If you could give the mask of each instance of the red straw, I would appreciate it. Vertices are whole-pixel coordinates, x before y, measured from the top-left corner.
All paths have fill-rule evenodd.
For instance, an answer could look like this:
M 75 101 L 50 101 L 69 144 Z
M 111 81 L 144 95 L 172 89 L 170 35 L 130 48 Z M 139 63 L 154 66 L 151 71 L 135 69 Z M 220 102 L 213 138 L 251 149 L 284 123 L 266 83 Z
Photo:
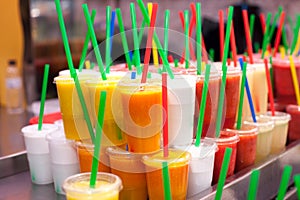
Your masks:
M 275 116 L 275 112 L 274 103 L 273 93 L 271 83 L 270 74 L 268 66 L 268 62 L 266 58 L 264 60 L 266 75 L 268 88 L 268 92 L 270 103 L 271 110 L 272 114 L 272 116 Z
M 236 43 L 234 29 L 233 21 L 231 25 L 230 41 L 231 48 L 232 52 L 232 55 L 234 63 L 234 67 L 238 66 L 237 65 L 237 56 Z M 227 12 L 228 14 L 228 10 L 227 8 Z
M 167 83 L 167 73 L 163 72 L 165 73 L 162 73 L 162 105 L 164 110 L 163 113 L 163 119 L 165 120 L 163 126 L 163 149 L 164 157 L 168 157 L 168 106 Z
M 202 44 L 202 47 L 203 61 L 207 63 L 208 62 L 208 58 L 207 54 L 206 47 L 204 39 L 203 34 L 201 34 L 202 42 L 201 40 Z
M 265 17 L 263 13 L 262 12 L 259 16 L 262 28 L 262 32 L 265 33 L 266 26 Z
M 284 22 L 285 16 L 285 12 L 282 12 L 281 15 L 279 23 L 279 27 L 278 27 L 276 36 L 275 41 L 273 56 L 276 57 L 276 53 L 277 53 L 281 37 L 282 33 L 282 30 Z
M 250 34 L 248 18 L 248 14 L 247 10 L 242 10 L 244 24 L 244 28 L 246 37 L 247 46 L 248 54 L 250 62 L 250 64 L 253 64 L 253 54 L 252 43 Z
M 153 35 L 155 22 L 156 21 L 156 17 L 157 13 L 158 5 L 157 3 L 153 3 L 152 13 L 150 23 L 150 27 L 148 31 L 148 36 L 147 41 L 145 54 L 144 61 L 144 66 L 142 76 L 141 83 L 145 83 L 147 78 L 148 69 L 149 65 L 151 52 L 152 42 Z
M 223 10 L 219 10 L 218 14 L 219 16 L 219 35 L 220 39 L 219 37 L 220 41 L 220 57 L 222 60 L 223 56 L 224 40 L 224 21 L 223 14 Z

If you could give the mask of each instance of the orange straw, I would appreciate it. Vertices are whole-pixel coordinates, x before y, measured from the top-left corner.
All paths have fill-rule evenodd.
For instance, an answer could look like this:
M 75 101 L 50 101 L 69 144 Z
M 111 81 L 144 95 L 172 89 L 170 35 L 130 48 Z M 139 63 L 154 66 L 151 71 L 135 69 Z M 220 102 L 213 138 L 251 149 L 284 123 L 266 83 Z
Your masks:
M 272 116 L 275 116 L 275 113 L 274 100 L 272 88 L 270 76 L 270 72 L 268 66 L 268 62 L 266 58 L 264 60 L 265 68 L 266 76 L 267 80 L 268 92 L 270 103 L 271 110 L 272 114 Z
M 247 47 L 248 53 L 250 64 L 253 64 L 253 54 L 252 43 L 250 33 L 248 18 L 248 14 L 247 10 L 242 10 L 244 24 L 244 28 L 246 37 Z
M 221 60 L 223 58 L 223 54 L 224 40 L 224 23 L 223 14 L 223 10 L 219 10 L 218 14 L 219 16 L 219 32 L 220 48 L 220 56 Z
M 164 119 L 163 126 L 163 149 L 164 157 L 168 157 L 168 107 L 167 82 L 167 75 L 164 71 L 164 73 L 162 73 L 162 105 L 164 110 L 163 111 L 163 121 Z
M 281 15 L 279 23 L 279 27 L 278 27 L 276 36 L 275 40 L 275 44 L 274 48 L 273 57 L 276 57 L 276 53 L 277 53 L 281 37 L 282 31 L 283 26 L 285 17 L 285 12 L 282 12 Z

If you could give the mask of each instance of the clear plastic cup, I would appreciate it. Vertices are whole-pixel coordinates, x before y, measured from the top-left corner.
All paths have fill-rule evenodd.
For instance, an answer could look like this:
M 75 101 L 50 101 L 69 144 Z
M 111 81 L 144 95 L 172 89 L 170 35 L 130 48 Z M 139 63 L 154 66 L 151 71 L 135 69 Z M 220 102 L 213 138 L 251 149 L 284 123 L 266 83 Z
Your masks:
M 300 121 L 300 106 L 294 105 L 288 105 L 286 109 L 287 113 L 289 113 L 291 115 L 291 119 L 289 123 L 288 132 L 288 141 L 291 142 L 295 141 L 300 139 L 300 125 L 299 127 Z
M 66 194 L 67 200 L 119 200 L 119 193 L 122 189 L 122 183 L 121 179 L 117 176 L 113 174 L 109 173 L 98 172 L 97 175 L 95 188 L 91 188 L 89 187 L 91 173 L 83 173 L 74 175 L 68 178 L 64 181 L 63 188 Z
M 58 127 L 53 124 L 42 124 L 42 130 L 38 132 L 38 124 L 33 124 L 35 125 L 31 125 L 23 127 L 21 131 L 22 131 L 24 137 L 26 150 L 27 151 L 27 155 L 31 177 L 32 182 L 36 184 L 48 184 L 53 182 L 53 178 L 52 174 L 50 154 L 48 145 L 48 141 L 46 139 L 46 135 L 54 132 L 58 131 Z

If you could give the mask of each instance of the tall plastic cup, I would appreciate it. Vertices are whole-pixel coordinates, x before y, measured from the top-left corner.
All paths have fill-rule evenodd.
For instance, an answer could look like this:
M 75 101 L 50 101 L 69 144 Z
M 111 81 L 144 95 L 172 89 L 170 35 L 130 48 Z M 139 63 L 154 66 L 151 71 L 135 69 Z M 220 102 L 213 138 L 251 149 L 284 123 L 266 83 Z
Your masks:
M 163 200 L 164 196 L 162 168 L 162 163 L 167 161 L 169 172 L 171 193 L 172 199 L 186 199 L 188 182 L 188 176 L 189 162 L 191 157 L 190 153 L 181 150 L 169 149 L 169 157 L 163 157 L 163 150 L 155 154 L 143 157 L 143 161 L 145 165 L 147 185 L 149 198 L 151 200 Z
M 288 131 L 288 124 L 291 118 L 290 114 L 289 114 L 282 112 L 275 112 L 275 116 L 272 116 L 272 113 L 269 111 L 263 115 L 262 116 L 274 121 L 274 125 L 273 134 L 272 140 L 271 153 L 278 153 L 283 150 L 284 150 L 286 144 Z
M 83 173 L 74 175 L 66 179 L 63 185 L 63 188 L 66 194 L 67 200 L 119 200 L 119 193 L 122 189 L 122 183 L 121 179 L 117 176 L 113 174 L 109 173 L 104 173 L 98 172 L 96 182 L 95 188 L 90 188 L 89 184 L 90 182 L 90 173 Z
M 109 156 L 110 164 L 112 173 L 120 177 L 122 181 L 123 185 L 123 189 L 120 193 L 120 199 L 123 200 L 132 199 L 147 200 L 148 195 L 147 190 L 146 176 L 144 166 L 142 162 L 142 155 L 131 153 L 127 151 L 120 149 L 116 147 L 109 147 L 105 150 Z
M 46 135 L 54 132 L 58 131 L 58 127 L 53 124 L 43 124 L 41 131 L 38 131 L 38 126 L 36 123 L 35 125 L 31 125 L 23 127 L 21 131 L 22 131 L 24 137 L 26 150 L 27 151 L 27 155 L 31 177 L 32 182 L 36 184 L 48 184 L 53 182 L 53 178 L 52 174 L 50 154 L 48 145 L 48 141 L 46 139 Z
M 294 105 L 288 105 L 286 109 L 287 113 L 289 113 L 291 115 L 291 119 L 289 123 L 288 132 L 288 141 L 291 142 L 295 141 L 300 139 L 300 125 L 299 127 L 300 121 L 300 106 Z
M 65 136 L 64 132 L 60 130 L 61 131 L 49 133 L 46 137 L 48 141 L 49 145 L 50 154 L 52 169 L 53 179 L 54 183 L 55 191 L 60 194 L 64 194 L 63 190 L 62 189 L 62 185 L 65 179 L 75 174 L 79 173 L 79 164 L 77 156 L 76 149 L 74 148 L 73 141 L 69 140 L 66 139 Z

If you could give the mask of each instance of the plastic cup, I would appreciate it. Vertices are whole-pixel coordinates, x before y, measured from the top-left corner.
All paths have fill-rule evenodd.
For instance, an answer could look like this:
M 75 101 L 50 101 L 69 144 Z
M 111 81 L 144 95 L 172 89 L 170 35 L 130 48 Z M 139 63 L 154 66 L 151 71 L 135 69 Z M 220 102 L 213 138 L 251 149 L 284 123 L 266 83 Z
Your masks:
M 277 102 L 281 104 L 297 104 L 296 99 L 290 68 L 290 61 L 287 56 L 283 59 L 277 56 L 276 58 L 273 58 L 273 62 L 272 64 L 273 70 L 274 84 L 276 92 L 275 93 Z M 298 79 L 299 81 L 300 79 L 300 60 L 297 58 L 298 59 L 294 59 L 294 62 Z
M 100 76 L 99 72 L 95 71 L 96 70 L 86 69 L 82 69 L 82 70 L 80 73 L 78 69 L 76 69 L 77 74 L 83 75 L 81 74 L 88 75 L 95 75 L 95 74 Z M 70 76 L 70 70 L 68 69 L 63 70 L 59 71 L 59 76 L 66 76 L 64 75 Z
M 48 141 L 49 146 L 53 177 L 54 183 L 55 191 L 60 194 L 64 194 L 63 190 L 62 189 L 62 185 L 65 179 L 75 174 L 79 173 L 79 164 L 76 151 L 73 145 L 73 141 L 69 140 L 66 139 L 65 136 L 64 132 L 60 130 L 61 131 L 49 133 L 46 137 Z
M 193 137 L 193 130 L 194 126 L 193 124 L 194 120 L 195 100 L 195 96 L 196 76 L 188 75 L 175 75 L 175 79 L 168 79 L 168 115 L 169 137 L 169 145 L 188 145 L 192 143 Z
M 90 188 L 89 184 L 90 180 L 90 173 L 83 173 L 74 175 L 66 179 L 63 185 L 63 189 L 64 189 L 66 194 L 67 200 L 119 200 L 119 193 L 122 189 L 122 182 L 120 178 L 114 174 L 97 172 L 97 177 L 96 184 L 95 188 Z
M 46 139 L 46 135 L 54 132 L 58 131 L 58 127 L 53 124 L 42 124 L 42 130 L 38 132 L 38 124 L 33 124 L 35 125 L 31 125 L 23 127 L 21 131 L 22 131 L 24 137 L 26 150 L 27 151 L 27 155 L 31 177 L 32 182 L 36 184 L 48 184 L 53 182 L 53 178 L 52 174 L 50 154 L 48 145 L 48 141 Z
M 208 136 L 211 137 L 215 136 L 216 122 L 218 105 L 221 80 L 221 76 L 219 73 L 215 72 L 211 72 L 209 82 L 208 89 L 207 98 L 204 117 L 202 133 L 202 137 Z M 196 133 L 198 123 L 199 111 L 202 98 L 202 93 L 204 82 L 205 75 L 201 75 L 197 77 L 196 86 L 196 98 L 195 107 L 194 128 L 194 133 Z
M 237 150 L 237 144 L 239 140 L 239 136 L 236 133 L 232 132 L 225 131 L 221 131 L 220 136 L 219 138 L 206 138 L 207 140 L 212 141 L 216 143 L 218 147 L 218 151 L 215 154 L 214 167 L 212 184 L 216 184 L 218 181 L 222 164 L 224 156 L 225 150 L 228 146 L 228 148 L 232 148 L 232 152 L 231 157 L 229 162 L 229 166 L 226 177 L 228 177 L 234 174 L 236 158 Z
M 270 111 L 261 116 L 274 121 L 274 126 L 272 140 L 271 153 L 278 153 L 283 150 L 284 150 L 286 144 L 288 131 L 288 122 L 289 122 L 291 118 L 290 114 L 289 114 L 282 112 L 275 112 L 275 116 L 272 116 L 272 114 Z
M 256 153 L 257 139 L 258 129 L 256 126 L 244 124 L 241 128 L 240 130 L 234 129 L 226 129 L 227 132 L 230 132 L 238 134 L 239 138 L 239 142 L 237 144 L 237 153 L 235 167 L 235 172 L 237 172 L 250 166 L 254 164 L 255 162 Z
M 257 121 L 258 122 L 253 122 L 252 119 L 249 118 L 248 120 L 244 121 L 245 124 L 252 125 L 256 126 L 258 129 L 257 143 L 256 152 L 256 157 L 255 162 L 257 163 L 267 158 L 271 151 L 272 142 L 274 125 L 274 121 L 269 119 L 265 118 L 256 117 Z
M 123 185 L 123 189 L 120 193 L 120 199 L 122 200 L 132 199 L 147 200 L 148 193 L 147 192 L 146 174 L 145 173 L 144 165 L 141 160 L 142 155 L 132 153 L 123 150 L 116 147 L 109 147 L 105 150 L 109 156 L 110 164 L 112 173 L 120 177 L 122 181 Z
M 247 94 L 246 89 L 247 88 L 244 88 L 244 92 L 243 105 L 242 120 L 249 119 L 247 118 L 251 117 L 251 112 L 250 108 Z M 249 64 L 247 64 L 247 70 L 246 75 L 247 79 L 251 94 L 253 94 L 253 89 L 254 79 L 253 81 L 254 75 L 254 68 Z
M 147 185 L 149 198 L 151 200 L 163 200 L 164 198 L 163 180 L 162 171 L 162 162 L 168 162 L 168 167 L 169 171 L 171 192 L 172 199 L 186 199 L 188 182 L 188 176 L 189 162 L 191 158 L 190 153 L 185 151 L 173 149 L 169 149 L 169 156 L 164 158 L 162 150 L 155 154 L 147 156 L 143 156 L 143 161 L 145 165 Z
M 300 139 L 300 125 L 299 127 L 300 121 L 300 106 L 294 105 L 288 105 L 286 109 L 287 113 L 289 113 L 291 117 L 291 119 L 289 123 L 288 132 L 288 142 L 292 142 Z

